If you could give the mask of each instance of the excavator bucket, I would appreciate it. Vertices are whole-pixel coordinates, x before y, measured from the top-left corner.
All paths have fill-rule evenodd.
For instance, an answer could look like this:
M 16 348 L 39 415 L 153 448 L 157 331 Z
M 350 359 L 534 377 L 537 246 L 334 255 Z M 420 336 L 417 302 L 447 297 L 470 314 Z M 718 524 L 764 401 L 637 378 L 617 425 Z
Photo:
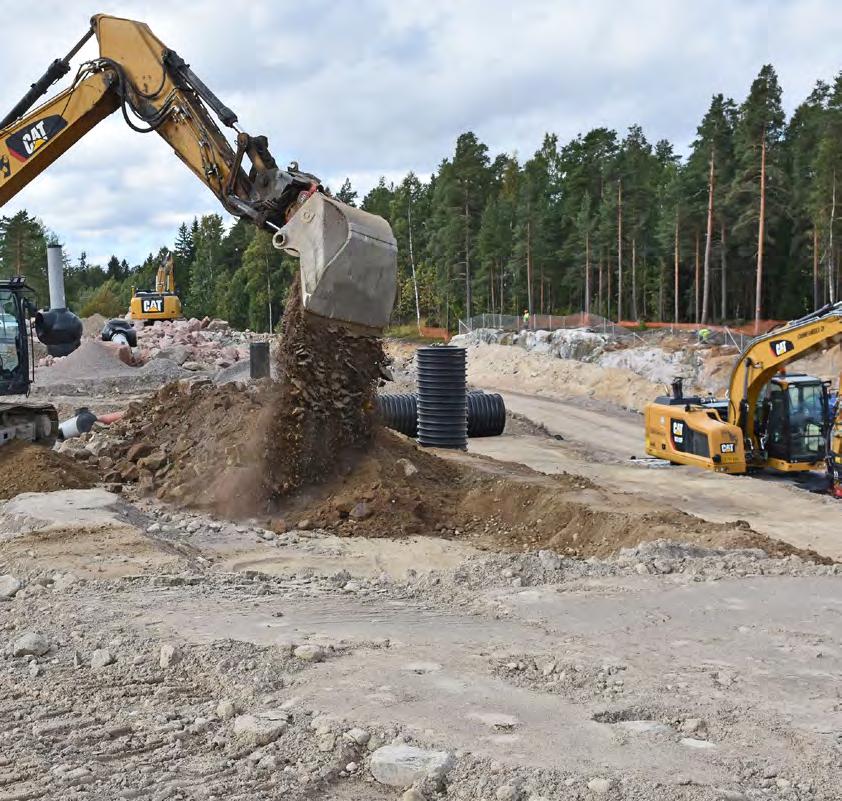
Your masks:
M 395 299 L 397 278 L 396 241 L 388 223 L 380 217 L 345 204 L 318 192 L 312 195 L 274 237 L 275 246 L 300 258 L 301 283 L 304 309 L 311 314 L 368 329 L 382 330 L 388 323 Z

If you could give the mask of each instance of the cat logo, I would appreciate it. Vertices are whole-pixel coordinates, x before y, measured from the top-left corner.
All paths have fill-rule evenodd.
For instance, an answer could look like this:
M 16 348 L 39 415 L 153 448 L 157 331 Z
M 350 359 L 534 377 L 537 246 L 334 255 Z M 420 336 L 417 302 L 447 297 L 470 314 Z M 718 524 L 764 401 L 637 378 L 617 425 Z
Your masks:
M 0 175 L 6 179 L 10 177 L 11 171 L 11 167 L 10 162 L 7 156 L 3 155 L 4 156 L 0 156 Z
M 44 146 L 54 136 L 66 127 L 67 123 L 65 119 L 59 115 L 50 115 L 19 131 L 6 139 L 6 144 L 11 155 L 19 161 L 24 162 Z
M 788 340 L 783 339 L 781 340 L 775 340 L 769 343 L 773 354 L 776 357 L 782 357 L 795 348 L 794 344 Z
M 674 443 L 681 444 L 683 443 L 683 430 L 684 422 L 672 420 L 672 436 Z
M 163 298 L 155 298 L 151 299 L 142 299 L 142 313 L 163 313 Z
M 721 443 L 720 450 L 722 454 L 731 454 L 735 453 L 736 443 Z

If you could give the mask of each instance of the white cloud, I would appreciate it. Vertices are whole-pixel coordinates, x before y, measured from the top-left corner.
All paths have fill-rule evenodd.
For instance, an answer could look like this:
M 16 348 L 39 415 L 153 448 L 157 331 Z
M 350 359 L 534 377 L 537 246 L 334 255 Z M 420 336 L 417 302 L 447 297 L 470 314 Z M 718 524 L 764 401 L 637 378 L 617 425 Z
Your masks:
M 556 132 L 563 141 L 598 124 L 623 130 L 639 122 L 651 141 L 666 136 L 682 151 L 690 141 L 712 94 L 721 91 L 741 101 L 762 63 L 771 62 L 778 68 L 789 111 L 808 93 L 817 78 L 831 79 L 838 69 L 842 19 L 831 0 L 712 0 L 706 3 L 635 0 L 584 3 L 573 0 L 459 0 L 316 0 L 304 5 L 263 0 L 234 4 L 224 0 L 182 0 L 178 3 L 116 1 L 110 13 L 146 21 L 155 34 L 182 55 L 227 104 L 238 111 L 243 129 L 266 134 L 280 163 L 294 159 L 337 189 L 346 175 L 362 193 L 382 175 L 397 181 L 408 169 L 429 176 L 463 130 L 473 129 L 492 151 L 516 151 L 524 157 L 538 147 L 546 130 Z M 130 132 L 118 114 L 105 121 L 5 207 L 4 214 L 26 207 L 62 236 L 72 257 L 85 249 L 92 260 L 104 261 L 112 251 L 135 262 L 174 238 L 179 220 L 219 209 L 211 195 L 156 136 Z M 9 14 L 4 21 L 4 45 L 0 58 L 9 107 L 53 58 L 66 52 L 87 25 L 87 12 L 63 0 L 42 0 L 37 15 Z M 97 49 L 89 42 L 82 55 L 91 57 Z

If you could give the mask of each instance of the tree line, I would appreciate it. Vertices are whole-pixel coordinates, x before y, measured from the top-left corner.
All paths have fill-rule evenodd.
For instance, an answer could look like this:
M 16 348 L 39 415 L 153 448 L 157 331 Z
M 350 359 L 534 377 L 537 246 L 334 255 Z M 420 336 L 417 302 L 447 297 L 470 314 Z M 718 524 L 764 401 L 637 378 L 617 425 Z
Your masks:
M 821 80 L 787 120 L 776 71 L 768 64 L 760 70 L 743 102 L 715 94 L 685 158 L 666 139 L 650 143 L 641 128 L 633 124 L 624 135 L 598 127 L 566 143 L 547 133 L 539 150 L 525 161 L 510 153 L 493 156 L 473 132 L 459 135 L 454 151 L 425 182 L 411 172 L 395 185 L 383 179 L 360 200 L 347 179 L 335 196 L 389 219 L 398 242 L 399 284 L 393 321 L 456 327 L 457 321 L 479 313 L 536 314 L 596 313 L 612 319 L 713 323 L 766 318 L 789 319 L 840 297 L 840 238 L 836 233 L 838 178 L 842 178 L 842 73 L 831 85 Z M 83 312 L 124 313 L 133 286 L 151 289 L 158 264 L 172 251 L 178 288 L 189 315 L 226 317 L 235 326 L 263 330 L 274 328 L 297 265 L 273 249 L 269 236 L 240 221 L 227 230 L 220 215 L 207 215 L 180 226 L 175 242 L 134 267 L 114 255 L 105 267 L 88 264 L 84 256 L 67 265 L 68 298 Z M 42 246 L 53 235 L 26 212 L 0 219 L 0 260 L 6 273 L 23 272 L 47 288 Z

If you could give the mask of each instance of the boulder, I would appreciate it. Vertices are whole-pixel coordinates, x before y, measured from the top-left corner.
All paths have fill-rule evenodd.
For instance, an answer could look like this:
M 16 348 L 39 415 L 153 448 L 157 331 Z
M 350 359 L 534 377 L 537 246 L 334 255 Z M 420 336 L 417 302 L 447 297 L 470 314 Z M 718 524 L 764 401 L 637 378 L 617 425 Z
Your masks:
M 382 784 L 394 787 L 405 788 L 410 786 L 415 782 L 426 778 L 441 779 L 454 765 L 453 755 L 448 752 L 428 750 L 404 744 L 382 746 L 371 754 L 370 769 L 373 777 Z

